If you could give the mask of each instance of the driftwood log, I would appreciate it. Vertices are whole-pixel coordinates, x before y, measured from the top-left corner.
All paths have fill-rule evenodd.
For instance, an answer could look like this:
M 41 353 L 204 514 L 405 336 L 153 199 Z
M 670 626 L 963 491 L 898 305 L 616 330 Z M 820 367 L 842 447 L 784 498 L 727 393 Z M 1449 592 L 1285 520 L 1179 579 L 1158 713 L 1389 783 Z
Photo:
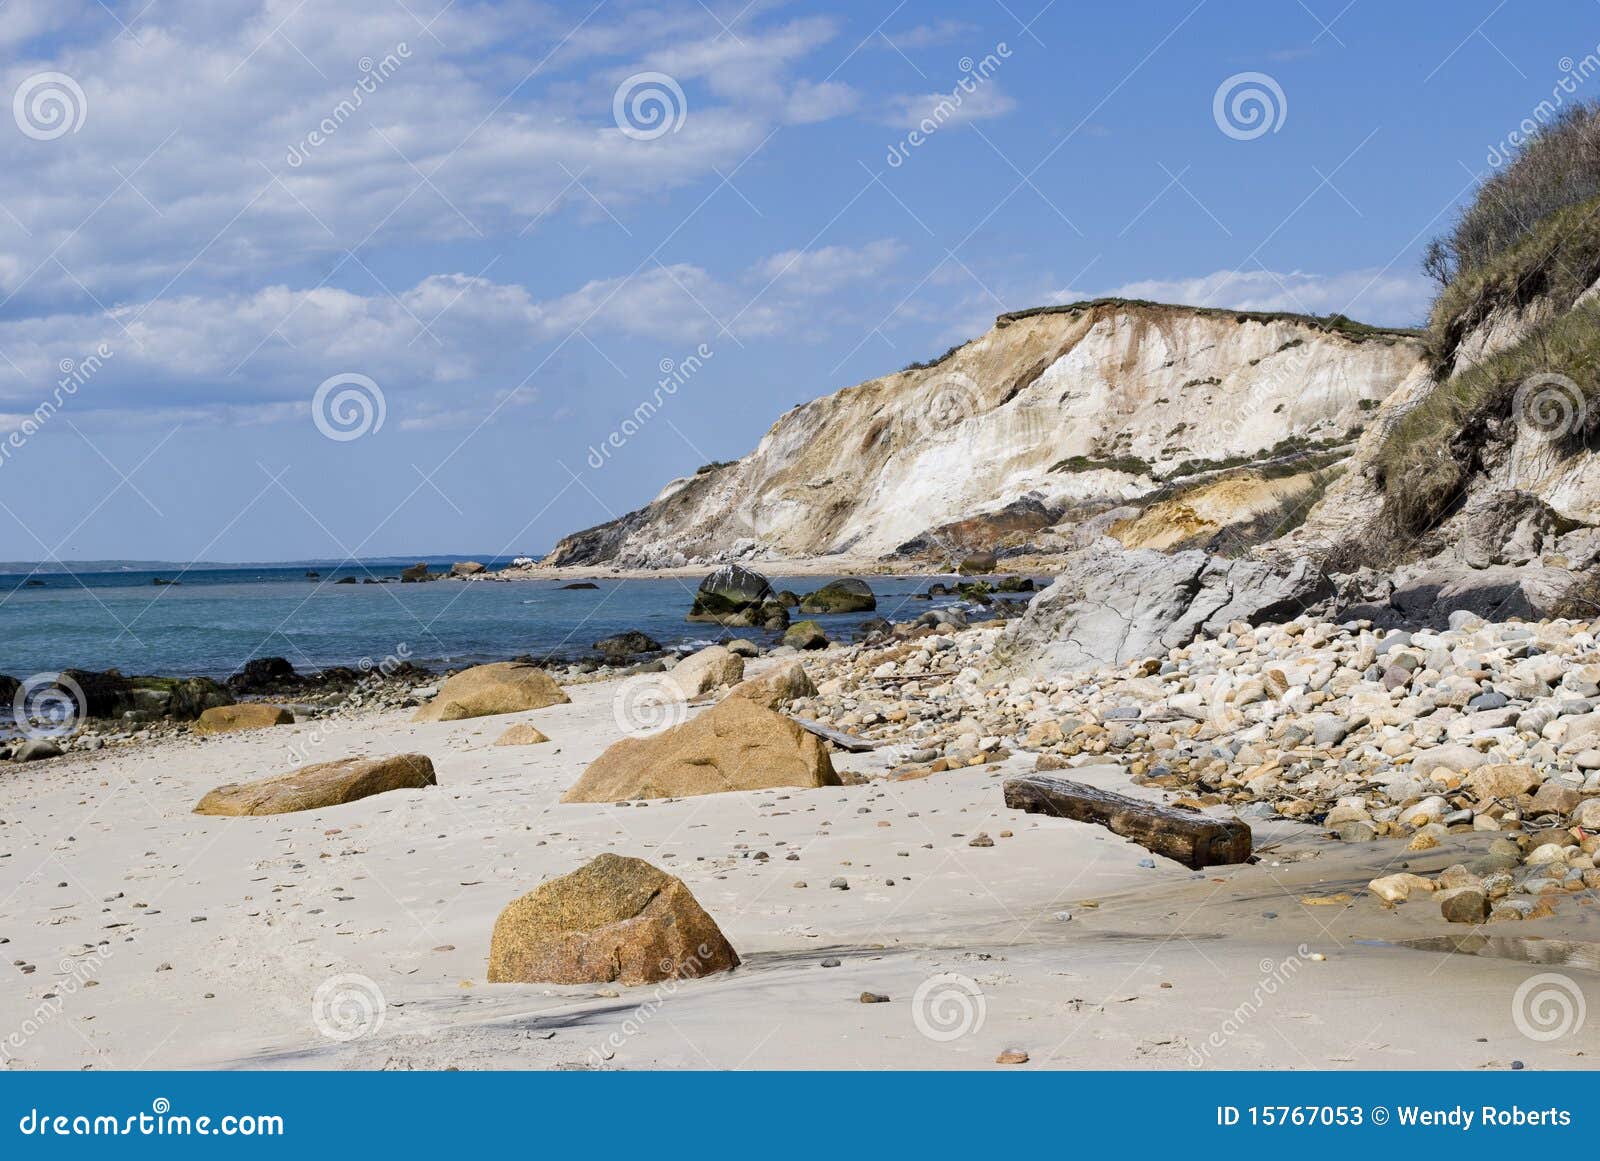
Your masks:
M 803 729 L 830 742 L 837 747 L 848 752 L 858 753 L 871 751 L 876 748 L 876 744 L 868 740 L 830 728 L 810 719 L 791 715 L 791 720 Z
M 1072 781 L 1040 775 L 1029 775 L 1009 779 L 1003 784 L 1006 807 L 1101 825 L 1159 854 L 1195 869 L 1211 866 L 1246 862 L 1252 851 L 1252 833 L 1247 824 L 1236 820 L 1221 820 L 1197 813 L 1146 802 Z

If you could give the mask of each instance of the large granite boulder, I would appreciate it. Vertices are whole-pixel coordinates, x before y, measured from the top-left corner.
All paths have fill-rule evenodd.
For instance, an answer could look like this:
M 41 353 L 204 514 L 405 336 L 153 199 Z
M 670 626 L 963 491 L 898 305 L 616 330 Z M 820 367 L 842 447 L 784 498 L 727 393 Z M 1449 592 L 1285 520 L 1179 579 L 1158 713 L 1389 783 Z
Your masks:
M 794 624 L 786 630 L 781 640 L 782 646 L 803 650 L 825 649 L 828 644 L 828 639 L 822 627 L 815 620 L 804 620 Z
M 1033 600 L 1025 614 L 1007 628 L 996 650 L 997 661 L 1042 670 L 1075 669 L 1159 656 L 1235 621 L 1254 623 L 1289 620 L 1332 596 L 1333 585 L 1319 569 L 1304 561 L 1282 572 L 1258 560 L 1220 558 L 1195 549 L 1170 555 L 1147 549 L 1128 550 L 1110 538 L 1104 538 L 1073 554 L 1061 576 Z
M 284 707 L 261 702 L 253 702 L 207 708 L 202 712 L 192 728 L 195 733 L 212 734 L 259 729 L 279 725 L 292 724 L 294 720 L 293 714 Z
M 681 660 L 667 675 L 666 680 L 681 692 L 685 699 L 693 700 L 724 686 L 731 686 L 740 682 L 744 675 L 744 658 L 721 645 L 712 645 Z
M 731 564 L 719 568 L 704 578 L 699 587 L 687 620 L 695 622 L 707 622 L 742 628 L 760 627 L 773 628 L 788 625 L 788 611 L 778 599 L 766 577 L 741 565 Z
M 604 751 L 562 797 L 563 803 L 612 802 L 627 799 L 681 797 L 724 792 L 787 787 L 811 788 L 841 784 L 822 741 L 787 718 L 743 698 L 729 698 L 688 721 L 650 736 L 623 738 Z
M 262 815 L 295 812 L 348 803 L 386 791 L 437 785 L 433 765 L 427 756 L 413 753 L 374 758 L 354 757 L 300 767 L 284 774 L 248 783 L 222 785 L 207 793 L 193 809 L 196 814 L 228 816 Z
M 815 591 L 804 596 L 799 602 L 799 610 L 802 614 L 811 615 L 861 612 L 876 610 L 877 604 L 874 593 L 864 581 L 852 577 L 832 582 Z
M 764 673 L 747 679 L 732 688 L 728 694 L 728 698 L 742 698 L 773 711 L 797 699 L 816 695 L 817 689 L 799 659 L 776 665 Z
M 568 703 L 571 699 L 550 676 L 537 666 L 518 662 L 500 662 L 470 668 L 447 679 L 433 700 L 418 710 L 412 720 L 420 722 L 450 721 L 543 708 L 551 705 Z
M 1498 565 L 1478 569 L 1462 564 L 1447 564 L 1398 583 L 1385 606 L 1355 606 L 1344 615 L 1369 618 L 1387 627 L 1411 627 L 1446 628 L 1451 612 L 1466 611 L 1497 622 L 1515 619 L 1538 620 L 1567 613 L 1563 606 L 1570 594 L 1581 587 L 1581 573 L 1555 567 Z
M 490 983 L 539 983 L 572 984 L 616 982 L 633 985 L 704 976 L 738 967 L 740 959 L 716 924 L 681 881 L 641 860 L 607 853 L 569 874 L 548 881 L 508 905 L 497 919 L 491 936 L 487 978 Z
M 484 573 L 486 569 L 482 563 L 468 560 L 456 562 L 451 565 L 450 575 L 455 577 L 474 576 Z

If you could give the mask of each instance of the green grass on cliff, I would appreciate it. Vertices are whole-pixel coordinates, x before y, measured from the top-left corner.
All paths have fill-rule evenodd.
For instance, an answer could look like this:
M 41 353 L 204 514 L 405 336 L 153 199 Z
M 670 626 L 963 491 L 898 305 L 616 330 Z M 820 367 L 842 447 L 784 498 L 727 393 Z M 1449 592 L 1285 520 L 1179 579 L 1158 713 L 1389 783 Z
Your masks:
M 1147 300 L 1107 297 L 1059 305 L 1037 307 L 1003 314 L 997 316 L 996 325 L 1002 327 L 1038 315 L 1074 313 L 1105 307 L 1120 308 L 1130 307 L 1161 311 L 1174 311 L 1210 317 L 1231 319 L 1237 322 L 1293 322 L 1357 341 L 1411 339 L 1421 338 L 1425 332 L 1417 329 L 1378 327 L 1358 322 L 1340 314 L 1320 316 L 1283 311 L 1250 311 L 1160 303 Z

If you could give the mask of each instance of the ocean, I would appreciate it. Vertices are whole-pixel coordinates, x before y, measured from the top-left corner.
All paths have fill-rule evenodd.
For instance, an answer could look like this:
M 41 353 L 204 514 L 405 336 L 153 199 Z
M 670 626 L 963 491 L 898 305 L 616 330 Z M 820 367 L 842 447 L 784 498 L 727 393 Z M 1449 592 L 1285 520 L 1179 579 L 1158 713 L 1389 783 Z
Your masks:
M 0 673 L 19 678 L 66 668 L 117 669 L 127 674 L 226 677 L 255 656 L 284 656 L 301 672 L 399 658 L 436 670 L 522 655 L 576 658 L 590 653 L 594 642 L 625 630 L 640 629 L 667 647 L 712 642 L 728 633 L 717 626 L 685 622 L 697 578 L 596 580 L 597 589 L 566 589 L 561 581 L 338 584 L 340 577 L 397 577 L 405 563 L 387 560 L 337 566 L 310 564 L 243 566 L 100 567 L 87 572 L 0 573 Z M 815 617 L 833 637 L 851 640 L 854 627 L 871 616 L 906 619 L 933 606 L 909 599 L 926 589 L 931 577 L 870 577 L 880 605 L 876 613 Z M 769 576 L 774 587 L 804 594 L 836 578 Z M 778 635 L 742 629 L 735 634 L 770 644 Z M 428 561 L 436 571 L 448 568 L 449 560 Z M 489 568 L 511 563 L 484 558 Z M 181 583 L 157 586 L 156 577 Z

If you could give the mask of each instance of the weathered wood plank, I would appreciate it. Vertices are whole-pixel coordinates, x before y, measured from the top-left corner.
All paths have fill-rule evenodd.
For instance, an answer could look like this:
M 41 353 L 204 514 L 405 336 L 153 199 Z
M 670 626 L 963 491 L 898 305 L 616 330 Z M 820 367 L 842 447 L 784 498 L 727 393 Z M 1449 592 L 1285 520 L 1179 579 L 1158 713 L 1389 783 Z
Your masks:
M 1195 869 L 1247 861 L 1252 851 L 1252 833 L 1247 824 L 1236 820 L 1224 820 L 1155 804 L 1063 779 L 1040 775 L 1025 775 L 1004 782 L 1004 801 L 1009 808 L 1098 824 L 1151 850 Z
M 790 715 L 792 721 L 804 729 L 846 751 L 856 753 L 871 751 L 876 748 L 876 744 L 868 740 L 833 729 L 810 719 Z

